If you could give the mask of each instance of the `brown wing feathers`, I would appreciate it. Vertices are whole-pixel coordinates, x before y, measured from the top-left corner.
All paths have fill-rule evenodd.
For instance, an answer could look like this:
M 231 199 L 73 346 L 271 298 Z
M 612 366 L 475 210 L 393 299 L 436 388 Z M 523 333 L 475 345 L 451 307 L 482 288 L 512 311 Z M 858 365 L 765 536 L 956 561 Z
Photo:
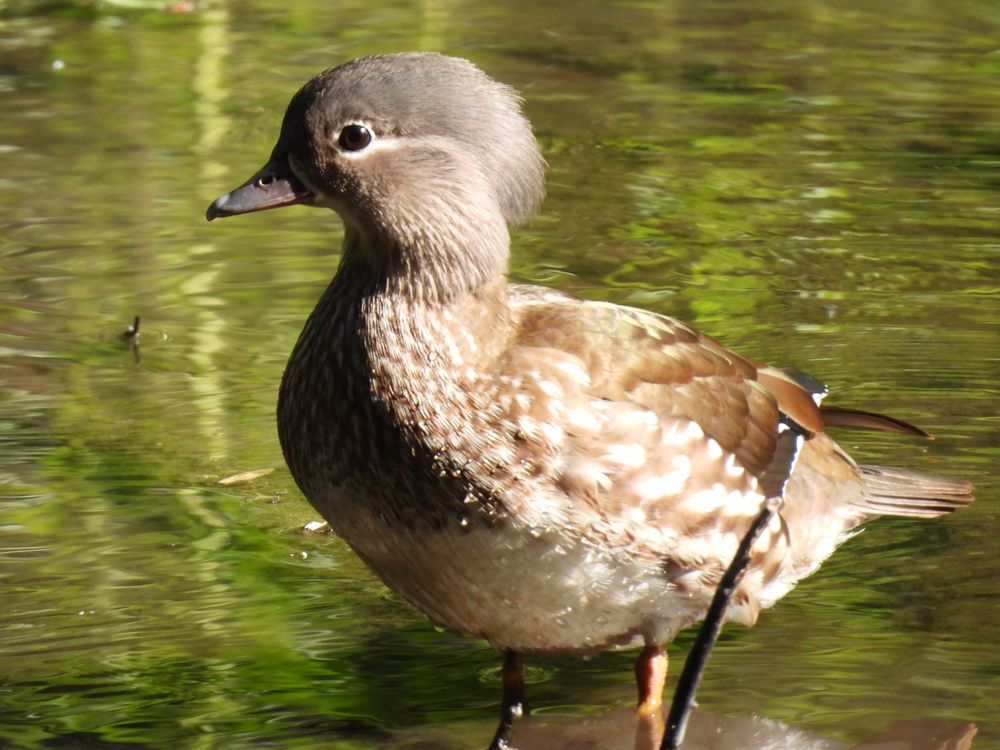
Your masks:
M 864 489 L 864 507 L 873 514 L 915 517 L 933 517 L 949 513 L 973 500 L 971 483 L 900 469 L 867 465 L 858 466 Z M 826 393 L 826 387 L 809 376 L 792 370 L 784 370 L 758 365 L 758 380 L 775 398 L 781 411 L 799 425 L 812 432 L 820 432 L 826 427 L 854 428 L 881 431 L 933 439 L 929 433 L 902 420 L 868 411 L 839 407 L 817 405 Z
M 671 319 L 647 312 L 588 302 L 584 316 L 576 299 L 553 293 L 542 294 L 526 288 L 512 287 L 521 322 L 520 342 L 533 346 L 553 346 L 564 351 L 579 352 L 591 374 L 593 392 L 613 399 L 620 398 L 642 404 L 660 413 L 689 414 L 694 403 L 700 406 L 699 424 L 727 450 L 732 451 L 738 461 L 765 483 L 768 494 L 780 493 L 792 469 L 801 441 L 832 427 L 867 429 L 931 438 L 927 432 L 902 420 L 862 410 L 818 405 L 827 392 L 825 385 L 807 374 L 788 368 L 780 369 L 740 357 L 716 342 Z M 973 500 L 968 482 L 881 467 L 863 466 L 858 468 L 864 487 L 864 507 L 874 515 L 932 516 L 947 513 Z M 581 346 L 584 340 L 593 343 L 595 330 L 610 339 L 621 339 L 606 348 Z M 775 416 L 780 417 L 776 432 L 770 432 Z M 744 414 L 733 423 L 731 409 Z M 784 442 L 777 440 L 786 430 L 791 433 Z M 742 392 L 738 382 L 751 389 Z M 776 403 L 779 416 L 769 404 Z

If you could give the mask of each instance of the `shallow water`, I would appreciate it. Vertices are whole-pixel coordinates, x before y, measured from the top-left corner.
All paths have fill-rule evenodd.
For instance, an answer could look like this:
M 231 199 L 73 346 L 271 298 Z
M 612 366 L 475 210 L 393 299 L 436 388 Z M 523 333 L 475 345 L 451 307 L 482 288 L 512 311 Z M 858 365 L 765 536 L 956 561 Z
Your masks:
M 890 519 L 873 524 L 750 629 L 726 628 L 700 694 L 700 721 L 725 728 L 760 715 L 795 734 L 784 746 L 846 747 L 881 740 L 895 721 L 924 737 L 977 725 L 973 748 L 1000 748 L 1000 598 L 997 383 L 1000 372 L 1000 87 L 1000 8 L 991 0 L 883 7 L 863 2 L 676 2 L 603 5 L 584 12 L 573 3 L 336 3 L 219 2 L 189 9 L 133 0 L 117 3 L 16 2 L 0 6 L 0 388 L 0 748 L 484 747 L 498 703 L 497 656 L 481 642 L 438 632 L 376 581 L 338 540 L 299 531 L 314 516 L 284 469 L 272 419 L 278 380 L 297 332 L 337 262 L 340 227 L 335 216 L 300 208 L 205 224 L 207 202 L 242 181 L 267 158 L 287 97 L 317 70 L 371 51 L 431 48 L 468 57 L 521 90 L 549 163 L 549 197 L 539 217 L 514 236 L 513 277 L 679 316 L 743 353 L 807 370 L 829 384 L 838 403 L 893 413 L 933 431 L 935 443 L 853 433 L 844 442 L 859 458 L 969 477 L 978 484 L 973 507 L 932 524 Z M 631 746 L 616 711 L 632 702 L 631 653 L 594 658 L 529 658 L 530 694 L 541 721 L 539 747 L 554 747 L 582 726 Z M 136 314 L 143 318 L 138 359 L 118 336 Z M 222 477 L 264 467 L 275 471 L 245 485 L 219 486 Z M 671 647 L 675 676 L 693 634 Z

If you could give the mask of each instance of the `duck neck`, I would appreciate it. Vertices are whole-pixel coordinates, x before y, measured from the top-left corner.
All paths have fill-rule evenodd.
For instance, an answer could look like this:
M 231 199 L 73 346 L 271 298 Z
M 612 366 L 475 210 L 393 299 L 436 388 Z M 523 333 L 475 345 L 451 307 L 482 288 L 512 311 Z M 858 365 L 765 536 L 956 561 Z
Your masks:
M 485 264 L 441 268 L 414 258 L 383 267 L 370 262 L 372 247 L 361 245 L 349 232 L 340 268 L 307 322 L 287 366 L 278 403 L 279 433 L 289 468 L 309 497 L 329 486 L 358 481 L 377 494 L 384 481 L 386 499 L 398 490 L 399 483 L 416 484 L 455 467 L 437 467 L 435 455 L 470 461 L 474 452 L 462 452 L 484 434 L 485 427 L 476 423 L 476 415 L 488 410 L 490 371 L 507 346 L 511 328 L 504 268 Z M 376 469 L 384 465 L 396 466 L 397 474 L 388 479 Z M 456 484 L 454 506 L 461 508 L 463 490 Z
M 388 355 L 405 369 L 428 365 L 443 373 L 481 369 L 504 348 L 509 315 L 506 288 L 507 234 L 505 225 L 502 229 L 502 241 L 487 244 L 481 236 L 467 243 L 449 240 L 432 245 L 390 244 L 350 230 L 346 232 L 341 267 L 319 307 L 333 305 L 344 314 L 349 308 L 357 319 L 339 334 L 350 337 L 356 330 L 360 338 L 356 343 L 366 352 L 366 366 L 379 375 Z
M 400 427 L 426 433 L 437 430 L 435 412 L 463 409 L 469 405 L 461 403 L 477 386 L 507 346 L 511 324 L 506 282 L 507 232 L 501 220 L 500 237 L 487 246 L 484 233 L 475 228 L 476 239 L 466 244 L 453 239 L 431 244 L 391 243 L 373 232 L 363 235 L 348 226 L 340 268 L 304 327 L 289 363 L 282 388 L 283 392 L 310 390 L 309 400 L 347 411 L 367 402 Z
M 369 287 L 401 304 L 411 303 L 432 308 L 445 308 L 477 293 L 506 273 L 509 251 L 509 236 L 505 222 L 499 213 L 443 200 L 418 214 L 393 211 L 391 206 L 365 227 L 346 220 L 342 268 L 367 276 Z

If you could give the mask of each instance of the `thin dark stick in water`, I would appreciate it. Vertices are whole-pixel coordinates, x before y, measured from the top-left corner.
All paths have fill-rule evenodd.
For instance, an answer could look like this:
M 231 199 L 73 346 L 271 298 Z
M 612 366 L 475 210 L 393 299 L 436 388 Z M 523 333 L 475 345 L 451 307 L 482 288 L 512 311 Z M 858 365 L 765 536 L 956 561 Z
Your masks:
M 674 694 L 660 750 L 676 750 L 683 741 L 691 711 L 694 705 L 696 691 L 700 683 L 711 651 L 718 638 L 726 609 L 750 561 L 750 552 L 753 544 L 768 525 L 781 503 L 781 498 L 775 497 L 766 500 L 742 540 L 732 562 L 719 582 L 710 607 L 686 660 Z
M 133 322 L 122 334 L 122 338 L 131 343 L 135 341 L 139 337 L 140 333 L 139 329 L 140 325 L 140 317 L 135 315 Z
M 121 334 L 121 338 L 126 342 L 128 346 L 133 352 L 134 358 L 137 364 L 140 360 L 139 345 L 140 333 L 139 329 L 140 325 L 140 317 L 136 315 L 132 324 Z

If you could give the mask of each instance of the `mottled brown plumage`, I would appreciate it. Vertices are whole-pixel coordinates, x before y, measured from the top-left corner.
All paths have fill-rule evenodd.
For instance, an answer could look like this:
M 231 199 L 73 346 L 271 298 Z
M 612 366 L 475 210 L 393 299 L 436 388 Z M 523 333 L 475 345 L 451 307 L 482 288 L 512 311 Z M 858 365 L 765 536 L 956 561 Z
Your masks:
M 369 57 L 320 74 L 292 98 L 271 161 L 250 182 L 212 204 L 208 218 L 296 203 L 333 208 L 346 228 L 341 267 L 304 328 L 284 374 L 278 410 L 280 436 L 289 467 L 307 498 L 380 578 L 440 625 L 485 638 L 502 649 L 585 652 L 640 642 L 656 649 L 703 615 L 716 583 L 766 496 L 782 496 L 783 510 L 754 547 L 754 558 L 727 617 L 748 624 L 810 572 L 860 523 L 880 513 L 926 517 L 948 512 L 972 500 L 967 482 L 858 465 L 823 432 L 822 387 L 807 376 L 755 364 L 674 319 L 632 308 L 581 300 L 540 287 L 507 284 L 508 226 L 530 217 L 543 196 L 543 161 L 515 93 L 465 61 L 428 53 Z M 880 427 L 878 415 L 830 410 L 838 423 Z

